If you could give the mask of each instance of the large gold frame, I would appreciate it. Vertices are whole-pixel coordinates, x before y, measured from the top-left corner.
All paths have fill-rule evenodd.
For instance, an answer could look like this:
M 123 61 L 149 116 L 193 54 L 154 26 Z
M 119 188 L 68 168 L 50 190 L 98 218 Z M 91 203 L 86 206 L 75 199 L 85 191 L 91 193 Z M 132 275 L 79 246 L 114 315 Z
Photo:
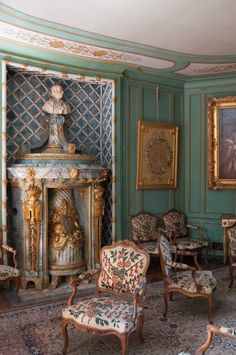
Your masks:
M 176 188 L 177 184 L 177 170 L 178 148 L 178 126 L 171 124 L 165 124 L 153 122 L 138 121 L 138 151 L 137 174 L 137 189 L 167 189 Z
M 208 187 L 213 190 L 228 189 L 236 189 L 236 169 L 234 169 L 234 164 L 236 167 L 236 144 L 232 139 L 232 134 L 234 130 L 236 133 L 236 96 L 230 96 L 228 97 L 208 99 Z M 233 176 L 233 170 L 235 170 L 235 176 Z M 234 161 L 234 156 L 235 154 L 235 164 Z

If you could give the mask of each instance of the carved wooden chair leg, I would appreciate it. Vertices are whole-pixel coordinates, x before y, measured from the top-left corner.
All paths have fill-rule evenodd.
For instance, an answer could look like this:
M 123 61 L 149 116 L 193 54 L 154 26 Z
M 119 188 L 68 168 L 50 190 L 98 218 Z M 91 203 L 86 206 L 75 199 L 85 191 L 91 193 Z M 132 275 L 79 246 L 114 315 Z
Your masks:
M 20 302 L 20 298 L 18 292 L 19 294 L 19 290 L 21 283 L 21 278 L 20 277 L 16 279 L 16 297 L 18 302 Z
M 208 297 L 208 319 L 209 323 L 212 323 L 211 319 L 212 315 L 212 306 L 213 302 L 212 295 Z
M 171 292 L 169 296 L 169 300 L 172 301 L 173 301 L 173 292 Z
M 209 347 L 211 343 L 213 335 L 213 333 L 209 325 L 207 327 L 207 339 L 205 343 L 199 348 L 198 349 L 195 354 L 196 355 L 202 355 L 202 354 L 204 355 L 206 351 Z
M 229 288 L 232 288 L 233 284 L 233 270 L 234 270 L 232 266 L 230 264 L 229 271 L 230 277 L 230 281 Z
M 201 270 L 201 268 L 198 262 L 197 258 L 197 254 L 195 254 L 193 255 L 195 266 L 196 264 L 197 270 Z
M 164 300 L 164 306 L 165 306 L 163 315 L 164 315 L 165 318 L 167 316 L 168 308 L 168 291 L 164 291 L 164 296 L 163 294 Z
M 120 335 L 121 345 L 121 355 L 126 355 L 127 348 L 128 344 L 128 335 L 126 334 L 122 334 Z
M 67 327 L 69 323 L 66 319 L 62 321 L 61 324 L 62 333 L 64 338 L 64 346 L 62 352 L 63 355 L 66 354 L 67 348 L 68 350 L 69 341 Z
M 142 333 L 144 324 L 144 316 L 142 313 L 139 318 L 138 329 L 137 329 L 141 343 L 145 342 L 144 341 L 144 338 Z

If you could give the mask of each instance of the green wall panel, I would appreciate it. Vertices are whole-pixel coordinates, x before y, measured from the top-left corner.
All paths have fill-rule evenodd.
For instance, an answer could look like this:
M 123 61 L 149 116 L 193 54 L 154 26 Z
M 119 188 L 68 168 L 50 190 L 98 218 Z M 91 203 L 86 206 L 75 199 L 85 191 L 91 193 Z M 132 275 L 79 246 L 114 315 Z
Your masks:
M 199 213 L 201 209 L 201 155 L 201 112 L 195 108 L 201 107 L 201 96 L 195 94 L 190 96 L 190 103 L 189 126 L 188 136 L 189 154 L 189 211 L 193 213 Z
M 173 109 L 171 105 L 172 101 L 172 96 L 170 93 L 163 91 L 165 90 L 160 89 L 159 98 L 159 102 L 158 106 L 159 108 L 158 117 L 159 117 L 158 121 L 164 123 L 173 123 L 173 114 L 171 118 L 171 116 Z
M 184 143 L 185 143 L 184 138 L 184 109 L 183 105 L 184 101 L 183 99 L 183 95 L 179 94 L 174 94 L 173 100 L 174 106 L 174 123 L 178 125 L 179 129 L 178 155 L 178 169 L 177 188 L 174 195 L 174 200 L 173 204 L 177 209 L 184 210 L 184 193 L 185 171 L 185 164 Z
M 166 212 L 170 209 L 174 207 L 174 192 L 170 190 L 160 190 L 156 191 L 150 190 L 146 190 L 148 191 L 143 192 L 143 209 L 144 211 L 148 211 L 157 214 L 161 214 Z
M 153 121 L 157 120 L 157 94 L 155 86 L 154 88 L 143 88 L 142 91 L 142 114 L 143 120 L 148 121 Z
M 213 214 L 217 215 L 223 213 L 228 213 L 226 214 L 234 213 L 235 207 L 235 192 L 231 191 L 215 191 L 207 189 L 206 190 L 206 203 L 205 210 L 204 212 L 208 214 Z
M 176 195 L 178 190 L 178 196 L 181 195 L 181 182 L 176 190 L 169 189 L 137 190 L 136 185 L 137 151 L 137 124 L 138 120 L 149 121 L 157 121 L 167 123 L 178 123 L 183 117 L 183 91 L 178 89 L 170 88 L 165 88 L 163 84 L 160 87 L 159 96 L 157 96 L 157 89 L 158 83 L 150 83 L 133 80 L 125 79 L 124 96 L 125 103 L 124 128 L 125 137 L 124 148 L 124 159 L 126 168 L 124 172 L 124 185 L 126 201 L 124 201 L 126 214 L 126 230 L 125 235 L 130 235 L 130 220 L 131 216 L 141 211 L 146 211 L 154 213 L 159 216 L 171 208 L 175 207 Z M 180 145 L 180 152 L 182 149 L 182 145 Z
M 190 82 L 185 85 L 184 105 L 185 109 L 184 127 L 185 131 L 185 143 L 184 147 L 185 161 L 185 211 L 190 222 L 204 226 L 205 234 L 212 243 L 214 249 L 213 254 L 222 256 L 222 239 L 223 231 L 221 225 L 221 216 L 223 213 L 232 214 L 236 214 L 236 192 L 232 190 L 215 191 L 208 189 L 208 99 L 212 97 L 218 97 L 236 95 L 236 81 L 234 78 L 230 79 L 220 79 Z

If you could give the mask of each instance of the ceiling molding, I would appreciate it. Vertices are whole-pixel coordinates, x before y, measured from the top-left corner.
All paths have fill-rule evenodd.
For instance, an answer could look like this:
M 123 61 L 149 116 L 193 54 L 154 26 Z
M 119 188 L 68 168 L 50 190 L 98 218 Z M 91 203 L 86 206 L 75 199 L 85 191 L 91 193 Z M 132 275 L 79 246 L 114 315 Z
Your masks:
M 191 54 L 172 51 L 151 46 L 102 35 L 74 28 L 50 21 L 37 18 L 23 13 L 10 7 L 0 3 L 0 38 L 13 43 L 16 42 L 36 49 L 40 48 L 47 51 L 65 55 L 75 56 L 81 59 L 98 62 L 123 65 L 136 68 L 140 70 L 153 72 L 175 78 L 186 79 L 212 75 L 216 76 L 236 72 L 236 55 L 215 56 Z

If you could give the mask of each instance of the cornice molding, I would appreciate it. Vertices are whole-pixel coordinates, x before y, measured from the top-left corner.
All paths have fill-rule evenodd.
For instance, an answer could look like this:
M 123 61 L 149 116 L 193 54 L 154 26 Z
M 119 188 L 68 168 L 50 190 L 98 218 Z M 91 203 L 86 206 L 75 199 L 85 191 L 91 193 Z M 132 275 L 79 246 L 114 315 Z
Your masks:
M 147 73 L 154 73 L 177 79 L 186 80 L 193 78 L 212 75 L 213 76 L 236 72 L 236 56 L 218 56 L 194 55 L 186 53 L 180 53 L 137 43 L 101 35 L 89 32 L 30 16 L 3 4 L 0 1 L 0 38 L 11 43 L 16 43 L 36 49 L 41 49 L 53 53 L 66 56 L 76 57 L 81 60 L 86 60 L 124 66 L 138 69 Z

